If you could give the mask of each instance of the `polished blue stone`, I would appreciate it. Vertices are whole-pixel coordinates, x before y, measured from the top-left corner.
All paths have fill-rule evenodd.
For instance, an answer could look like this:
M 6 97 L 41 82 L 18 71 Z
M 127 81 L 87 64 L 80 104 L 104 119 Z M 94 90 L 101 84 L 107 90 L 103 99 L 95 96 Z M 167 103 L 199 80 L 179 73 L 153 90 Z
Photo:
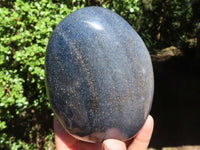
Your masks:
M 46 55 L 46 80 L 47 90 L 51 105 L 56 117 L 63 127 L 73 136 L 81 140 L 91 142 L 101 142 L 106 139 L 111 138 L 122 140 L 126 140 L 134 136 L 143 125 L 150 111 L 152 101 L 154 85 L 153 72 L 151 60 L 147 49 L 143 41 L 132 27 L 121 17 L 115 13 L 107 9 L 99 7 L 87 7 L 74 12 L 63 19 L 55 29 L 48 43 Z

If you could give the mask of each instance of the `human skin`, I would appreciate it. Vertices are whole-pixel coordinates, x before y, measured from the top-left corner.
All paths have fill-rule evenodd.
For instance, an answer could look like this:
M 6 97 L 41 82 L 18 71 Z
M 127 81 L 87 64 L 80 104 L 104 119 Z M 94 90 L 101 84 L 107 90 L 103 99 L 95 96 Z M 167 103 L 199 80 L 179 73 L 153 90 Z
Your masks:
M 56 149 L 59 150 L 104 150 L 146 150 L 149 144 L 153 130 L 154 125 L 154 121 L 152 117 L 152 116 L 149 115 L 144 125 L 134 138 L 126 142 L 123 142 L 119 140 L 113 139 L 109 139 L 105 140 L 102 144 L 100 143 L 89 143 L 77 140 L 66 132 L 54 117 L 54 125 L 55 139 Z

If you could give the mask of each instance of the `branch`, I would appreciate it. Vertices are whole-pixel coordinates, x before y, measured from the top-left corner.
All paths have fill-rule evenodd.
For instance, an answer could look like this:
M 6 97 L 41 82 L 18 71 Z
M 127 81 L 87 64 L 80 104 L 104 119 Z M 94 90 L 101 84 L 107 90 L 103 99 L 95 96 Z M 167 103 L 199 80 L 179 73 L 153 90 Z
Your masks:
M 9 98 L 11 96 L 11 92 L 7 87 L 3 86 L 4 88 L 9 94 L 7 98 Z

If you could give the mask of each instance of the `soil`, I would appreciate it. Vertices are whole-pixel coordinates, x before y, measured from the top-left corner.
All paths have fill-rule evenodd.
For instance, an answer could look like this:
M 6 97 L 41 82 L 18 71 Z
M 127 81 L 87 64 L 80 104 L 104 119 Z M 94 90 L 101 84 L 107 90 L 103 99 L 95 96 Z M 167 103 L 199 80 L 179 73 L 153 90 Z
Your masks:
M 154 68 L 155 82 L 155 90 L 154 99 L 152 107 L 151 114 L 154 118 L 155 122 L 154 132 L 149 146 L 151 150 L 200 150 L 200 60 L 196 60 L 192 58 L 188 58 L 180 55 L 178 56 L 164 56 L 152 55 L 152 59 Z

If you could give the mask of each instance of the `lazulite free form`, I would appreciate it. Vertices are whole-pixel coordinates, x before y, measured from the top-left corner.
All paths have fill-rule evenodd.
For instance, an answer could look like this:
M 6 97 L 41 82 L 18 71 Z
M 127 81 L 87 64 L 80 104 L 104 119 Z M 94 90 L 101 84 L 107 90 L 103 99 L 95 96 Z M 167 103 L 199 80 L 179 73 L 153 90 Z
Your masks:
M 101 142 L 106 139 L 112 138 L 124 141 L 134 136 L 142 127 L 150 111 L 153 96 L 154 84 L 152 64 L 148 51 L 143 41 L 132 27 L 121 17 L 110 10 L 99 7 L 86 7 L 74 12 L 63 19 L 55 29 L 48 43 L 46 54 L 46 86 L 51 105 L 56 117 L 65 130 L 78 139 L 89 142 Z

